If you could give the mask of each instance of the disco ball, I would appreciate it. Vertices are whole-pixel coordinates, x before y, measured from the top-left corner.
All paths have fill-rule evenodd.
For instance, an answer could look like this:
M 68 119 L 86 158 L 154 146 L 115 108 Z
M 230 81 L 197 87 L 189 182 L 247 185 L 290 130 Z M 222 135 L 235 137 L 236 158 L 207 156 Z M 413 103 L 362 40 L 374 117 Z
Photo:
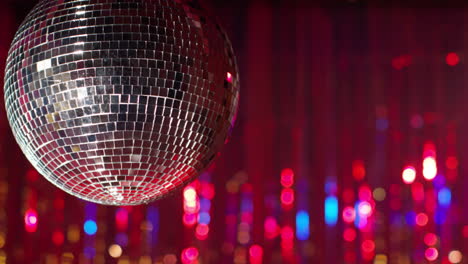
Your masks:
M 192 181 L 217 155 L 232 128 L 237 110 L 239 94 L 237 66 L 230 42 L 218 24 L 211 20 L 195 1 L 179 0 L 42 0 L 34 8 L 20 27 L 12 43 L 7 63 L 5 81 L 5 99 L 8 118 L 15 137 L 25 155 L 37 170 L 51 182 L 63 190 L 82 199 L 102 204 L 117 205 L 133 205 L 147 203 L 160 198 Z

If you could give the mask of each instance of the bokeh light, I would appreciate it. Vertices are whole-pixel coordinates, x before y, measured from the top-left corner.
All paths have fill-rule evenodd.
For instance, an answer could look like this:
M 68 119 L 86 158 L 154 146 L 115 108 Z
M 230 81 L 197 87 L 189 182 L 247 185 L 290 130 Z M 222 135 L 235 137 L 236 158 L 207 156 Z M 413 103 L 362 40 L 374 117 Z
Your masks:
M 408 166 L 406 167 L 405 167 L 402 173 L 402 178 L 405 184 L 411 184 L 415 181 L 416 177 L 416 171 L 414 167 L 412 166 Z
M 36 232 L 38 223 L 38 216 L 36 210 L 33 209 L 29 209 L 25 212 L 24 217 L 25 228 L 27 232 Z
M 450 263 L 455 264 L 461 263 L 463 256 L 461 252 L 457 250 L 454 250 L 450 252 L 449 251 L 448 258 L 450 262 Z
M 110 246 L 108 250 L 109 255 L 114 258 L 118 258 L 122 256 L 123 251 L 121 247 L 122 246 L 116 245 L 118 244 L 114 244 Z
M 436 245 L 438 240 L 437 235 L 436 235 L 433 233 L 428 233 L 424 235 L 424 243 L 428 246 L 434 246 Z
M 434 179 L 436 177 L 437 173 L 437 166 L 436 161 L 434 157 L 428 156 L 430 157 L 426 157 L 423 162 L 423 175 L 426 180 L 430 181 Z
M 87 235 L 95 235 L 97 231 L 97 225 L 95 221 L 93 220 L 88 220 L 84 223 L 83 227 L 84 231 Z
M 460 61 L 460 59 L 457 53 L 453 52 L 451 52 L 447 54 L 446 59 L 446 63 L 450 66 L 456 66 Z
M 427 250 L 426 248 L 425 255 L 426 259 L 430 261 L 435 261 L 438 257 L 439 254 L 437 249 L 435 248 L 428 248 Z

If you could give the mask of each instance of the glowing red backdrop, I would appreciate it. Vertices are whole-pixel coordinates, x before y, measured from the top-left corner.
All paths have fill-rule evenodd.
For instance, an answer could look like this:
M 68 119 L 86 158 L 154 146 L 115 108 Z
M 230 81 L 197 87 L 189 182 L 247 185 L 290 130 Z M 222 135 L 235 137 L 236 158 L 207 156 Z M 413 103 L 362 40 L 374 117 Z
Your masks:
M 174 196 L 146 206 L 120 208 L 99 206 L 78 200 L 55 188 L 35 172 L 22 155 L 10 132 L 2 101 L 0 124 L 0 263 L 166 263 L 290 263 L 426 263 L 461 263 L 468 252 L 468 198 L 464 189 L 468 184 L 468 141 L 464 136 L 468 131 L 466 56 L 468 46 L 468 8 L 433 8 L 394 6 L 374 6 L 368 1 L 337 1 L 333 7 L 322 8 L 289 1 L 221 1 L 207 1 L 230 35 L 238 58 L 241 76 L 241 108 L 232 138 L 213 167 L 204 173 L 199 180 Z M 3 70 L 9 45 L 15 30 L 35 1 L 11 1 L 0 2 L 0 20 L 2 31 L 0 42 L 0 65 Z

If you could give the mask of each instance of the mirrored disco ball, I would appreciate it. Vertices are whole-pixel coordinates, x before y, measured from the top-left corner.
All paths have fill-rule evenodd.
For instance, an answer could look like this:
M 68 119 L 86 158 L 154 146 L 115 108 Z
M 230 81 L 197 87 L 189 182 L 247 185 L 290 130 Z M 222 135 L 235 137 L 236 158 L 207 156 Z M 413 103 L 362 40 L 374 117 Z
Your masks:
M 102 204 L 121 205 L 142 204 L 160 198 L 194 179 L 217 155 L 233 125 L 239 98 L 237 68 L 230 42 L 219 26 L 202 11 L 196 1 L 168 0 L 41 0 L 27 17 L 15 36 L 8 57 L 5 80 L 5 96 L 8 118 L 15 137 L 25 155 L 38 171 L 54 184 L 65 191 L 80 198 Z

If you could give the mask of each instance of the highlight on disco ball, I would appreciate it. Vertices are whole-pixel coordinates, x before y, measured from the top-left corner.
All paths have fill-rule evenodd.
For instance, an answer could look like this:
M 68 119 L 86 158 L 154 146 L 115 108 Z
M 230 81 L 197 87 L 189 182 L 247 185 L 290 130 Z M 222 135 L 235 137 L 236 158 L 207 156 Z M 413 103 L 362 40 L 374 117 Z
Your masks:
M 107 205 L 138 205 L 159 199 L 190 182 L 216 157 L 234 124 L 239 98 L 239 79 L 235 57 L 230 43 L 225 33 L 200 7 L 196 1 L 169 0 L 165 1 L 147 0 L 112 1 L 108 0 L 42 0 L 33 9 L 17 31 L 9 52 L 5 78 L 5 103 L 10 126 L 20 147 L 33 166 L 48 180 L 61 189 L 81 199 Z

